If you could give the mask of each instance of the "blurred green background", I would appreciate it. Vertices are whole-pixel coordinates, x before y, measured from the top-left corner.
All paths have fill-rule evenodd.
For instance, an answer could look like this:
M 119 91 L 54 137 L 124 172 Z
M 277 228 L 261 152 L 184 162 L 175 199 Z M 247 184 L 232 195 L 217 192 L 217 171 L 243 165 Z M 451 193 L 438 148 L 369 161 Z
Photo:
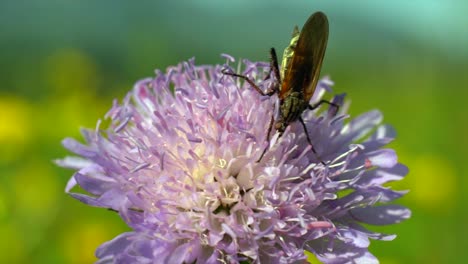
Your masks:
M 219 53 L 228 53 L 237 58 L 267 61 L 270 46 L 282 50 L 288 43 L 293 26 L 302 25 L 311 13 L 322 9 L 330 20 L 330 37 L 322 74 L 329 74 L 336 83 L 335 93 L 346 92 L 352 101 L 351 111 L 353 115 L 375 108 L 383 110 L 385 122 L 393 124 L 398 133 L 397 141 L 391 145 L 398 151 L 401 161 L 410 167 L 410 173 L 403 182 L 395 184 L 395 188 L 412 190 L 407 196 L 399 201 L 412 209 L 414 217 L 401 224 L 376 230 L 399 234 L 393 242 L 372 242 L 371 251 L 385 263 L 466 263 L 468 255 L 467 169 L 463 165 L 468 154 L 468 84 L 468 2 L 460 1 L 267 1 L 43 1 L 0 1 L 0 179 L 0 263 L 92 263 L 97 246 L 127 229 L 117 215 L 108 211 L 86 206 L 64 194 L 64 187 L 72 172 L 55 166 L 51 161 L 69 154 L 59 145 L 62 138 L 69 136 L 81 139 L 78 127 L 93 127 L 110 107 L 113 98 L 122 98 L 137 80 L 152 75 L 155 68 L 163 69 L 195 56 L 198 64 L 224 63 Z

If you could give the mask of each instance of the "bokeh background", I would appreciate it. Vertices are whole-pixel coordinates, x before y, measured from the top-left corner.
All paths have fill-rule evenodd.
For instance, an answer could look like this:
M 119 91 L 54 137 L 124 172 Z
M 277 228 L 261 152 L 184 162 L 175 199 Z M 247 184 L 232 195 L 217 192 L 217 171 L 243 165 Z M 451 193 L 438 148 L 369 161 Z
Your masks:
M 0 1 L 0 263 L 92 263 L 96 246 L 128 229 L 115 213 L 82 205 L 64 193 L 64 187 L 72 172 L 55 166 L 51 161 L 68 154 L 59 143 L 66 136 L 80 138 L 79 127 L 93 127 L 110 107 L 113 98 L 122 98 L 137 80 L 152 75 L 155 68 L 163 69 L 195 56 L 198 64 L 224 63 L 219 54 L 228 53 L 237 58 L 267 61 L 270 46 L 282 50 L 288 43 L 293 26 L 302 25 L 311 13 L 321 9 L 328 15 L 330 23 L 330 37 L 322 74 L 329 74 L 336 84 L 334 93 L 346 92 L 352 100 L 351 114 L 356 114 L 375 108 L 384 111 L 385 122 L 393 124 L 398 133 L 397 141 L 391 145 L 398 151 L 401 161 L 410 167 L 410 173 L 404 181 L 393 186 L 399 189 L 411 189 L 410 193 L 398 202 L 412 208 L 413 218 L 401 224 L 376 230 L 399 234 L 393 242 L 372 242 L 371 251 L 385 263 L 466 263 L 468 256 L 467 167 L 465 162 L 468 155 L 468 15 L 468 1 L 269 1 L 36 1 Z

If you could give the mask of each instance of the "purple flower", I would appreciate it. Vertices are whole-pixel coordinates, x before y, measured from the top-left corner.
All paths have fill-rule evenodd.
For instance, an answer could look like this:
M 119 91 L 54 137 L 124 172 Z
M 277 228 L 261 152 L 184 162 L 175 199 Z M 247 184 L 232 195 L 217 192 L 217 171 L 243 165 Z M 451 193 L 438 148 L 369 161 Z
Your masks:
M 363 225 L 385 225 L 397 223 L 410 217 L 410 211 L 404 207 L 388 203 L 406 193 L 382 186 L 388 182 L 403 179 L 408 169 L 398 162 L 394 151 L 383 147 L 395 137 L 394 131 L 387 125 L 381 125 L 382 115 L 378 110 L 370 111 L 350 120 L 346 112 L 349 105 L 345 104 L 338 110 L 324 107 L 302 113 L 317 154 L 313 153 L 300 123 L 292 122 L 281 137 L 273 130 L 267 143 L 268 127 L 278 108 L 277 96 L 262 96 L 247 83 L 221 73 L 222 66 L 195 66 L 193 60 L 169 69 L 164 73 L 157 71 L 155 77 L 139 81 L 120 105 L 116 100 L 106 117 L 112 120 L 108 128 L 100 128 L 99 121 L 96 130 L 83 130 L 85 145 L 68 138 L 63 141 L 64 147 L 81 157 L 68 157 L 58 161 L 59 165 L 77 170 L 65 189 L 75 198 L 89 205 L 112 209 L 134 230 L 101 245 L 97 250 L 98 263 L 288 263 L 306 260 L 304 250 L 310 251 L 325 263 L 365 262 L 377 264 L 377 259 L 368 252 L 369 239 L 392 240 L 395 235 L 384 235 L 367 230 Z M 273 84 L 271 78 L 263 81 L 269 69 L 267 63 L 253 63 L 245 61 L 245 73 L 265 90 Z M 326 78 L 320 81 L 312 101 L 318 101 L 333 83 Z M 88 194 L 70 192 L 75 185 L 81 186 Z M 344 94 L 333 98 L 334 103 L 343 104 Z M 266 148 L 266 153 L 259 162 L 259 157 Z

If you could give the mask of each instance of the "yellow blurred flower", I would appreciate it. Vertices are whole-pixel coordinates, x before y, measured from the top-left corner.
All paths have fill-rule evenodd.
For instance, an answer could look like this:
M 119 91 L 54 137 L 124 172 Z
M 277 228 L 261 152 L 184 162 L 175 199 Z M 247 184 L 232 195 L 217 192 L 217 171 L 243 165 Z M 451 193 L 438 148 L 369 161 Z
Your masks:
M 108 222 L 103 221 L 91 223 L 89 222 L 81 221 L 81 222 L 72 223 L 79 226 L 68 228 L 66 232 L 62 234 L 63 246 L 63 250 L 65 254 L 66 263 L 74 264 L 91 263 L 97 261 L 94 252 L 99 245 L 113 237 L 116 234 L 110 234 L 108 230 L 114 230 L 119 228 L 112 228 Z M 81 245 L 78 248 L 77 245 Z
M 2 222 L 0 226 L 0 233 L 2 237 L 0 240 L 0 246 L 3 250 L 0 250 L 0 263 L 24 263 L 25 255 L 24 241 L 22 241 L 22 237 L 18 236 L 17 230 L 21 228 L 15 224 L 17 223 L 10 222 L 6 223 Z
M 0 96 L 0 108 L 2 112 L 0 115 L 0 143 L 2 146 L 0 149 L 0 161 L 11 161 L 17 158 L 23 151 L 25 147 L 33 136 L 33 132 L 31 128 L 31 107 L 25 100 L 18 97 L 10 96 Z
M 53 219 L 57 206 L 59 195 L 63 197 L 63 186 L 59 186 L 59 176 L 52 171 L 53 162 L 45 163 L 41 160 L 26 163 L 20 170 L 16 171 L 12 178 L 15 197 L 15 203 L 16 211 L 23 214 L 27 214 L 38 221 L 42 220 L 47 222 Z
M 457 174 L 452 164 L 447 160 L 442 157 L 431 154 L 420 156 L 411 162 L 409 162 L 410 170 L 410 176 L 407 178 L 411 191 L 408 196 L 409 199 L 413 199 L 419 206 L 430 211 L 439 210 L 449 210 L 455 206 L 456 196 L 456 176 Z

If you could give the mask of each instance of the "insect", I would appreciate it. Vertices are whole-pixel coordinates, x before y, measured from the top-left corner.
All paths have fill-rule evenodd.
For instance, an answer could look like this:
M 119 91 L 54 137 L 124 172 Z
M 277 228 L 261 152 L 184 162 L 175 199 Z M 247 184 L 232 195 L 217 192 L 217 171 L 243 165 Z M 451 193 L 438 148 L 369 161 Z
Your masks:
M 288 47 L 284 51 L 280 70 L 278 65 L 278 61 L 275 49 L 271 47 L 270 54 L 270 73 L 266 76 L 268 78 L 273 70 L 277 82 L 272 89 L 265 92 L 246 76 L 222 70 L 224 74 L 244 79 L 256 90 L 262 95 L 267 96 L 271 96 L 277 92 L 279 99 L 279 117 L 274 124 L 274 128 L 282 135 L 290 123 L 297 121 L 301 123 L 306 135 L 307 141 L 311 146 L 314 153 L 318 155 L 310 139 L 306 126 L 302 117 L 302 113 L 308 109 L 312 110 L 324 103 L 328 104 L 334 107 L 339 108 L 337 104 L 324 100 L 322 100 L 312 105 L 309 102 L 316 89 L 328 39 L 328 21 L 326 15 L 321 12 L 316 12 L 309 17 L 300 32 L 296 26 L 293 32 L 291 41 Z M 267 141 L 273 126 L 273 121 L 271 121 L 267 136 Z M 265 148 L 259 160 L 260 161 L 267 150 Z

